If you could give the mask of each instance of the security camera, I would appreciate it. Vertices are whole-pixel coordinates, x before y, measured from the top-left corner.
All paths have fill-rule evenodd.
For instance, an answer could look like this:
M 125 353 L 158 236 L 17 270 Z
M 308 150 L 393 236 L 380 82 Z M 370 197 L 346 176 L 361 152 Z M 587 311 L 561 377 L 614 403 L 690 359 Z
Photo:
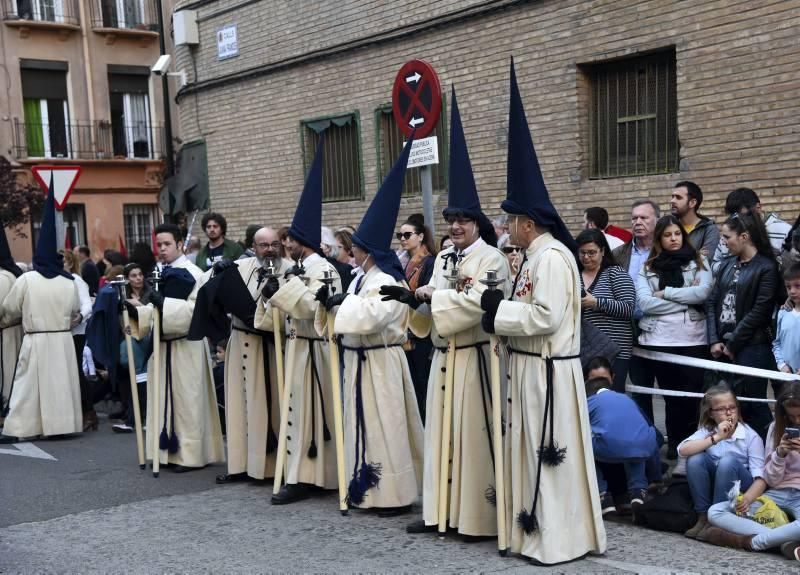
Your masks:
M 162 76 L 167 74 L 169 65 L 171 60 L 171 55 L 161 55 L 151 69 L 151 72 L 158 76 Z

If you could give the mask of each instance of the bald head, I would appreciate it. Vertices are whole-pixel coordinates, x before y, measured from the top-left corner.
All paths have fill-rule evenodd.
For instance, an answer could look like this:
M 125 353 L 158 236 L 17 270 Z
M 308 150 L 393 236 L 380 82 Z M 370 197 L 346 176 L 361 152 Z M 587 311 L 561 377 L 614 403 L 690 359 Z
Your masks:
M 277 234 L 272 228 L 266 227 L 261 227 L 254 235 L 254 250 L 259 262 L 268 259 L 276 259 L 279 257 L 280 245 Z

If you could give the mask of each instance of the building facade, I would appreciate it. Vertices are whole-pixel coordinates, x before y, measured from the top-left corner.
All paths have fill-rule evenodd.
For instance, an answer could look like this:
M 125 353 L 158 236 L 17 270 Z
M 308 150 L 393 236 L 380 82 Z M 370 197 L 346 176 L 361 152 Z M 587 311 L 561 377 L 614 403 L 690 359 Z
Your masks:
M 671 188 L 677 180 L 694 179 L 706 193 L 701 212 L 720 220 L 726 194 L 738 185 L 756 189 L 764 206 L 792 222 L 800 209 L 800 85 L 797 31 L 800 27 L 799 1 L 710 0 L 705 2 L 616 0 L 455 0 L 432 2 L 425 0 L 324 0 L 320 2 L 204 0 L 178 3 L 177 10 L 197 10 L 200 45 L 176 47 L 177 66 L 189 73 L 189 83 L 179 94 L 180 127 L 185 138 L 206 141 L 212 209 L 228 217 L 229 237 L 240 238 L 249 223 L 280 225 L 290 222 L 318 136 L 327 133 L 324 222 L 333 227 L 358 222 L 381 179 L 399 153 L 402 141 L 389 112 L 393 80 L 404 61 L 426 59 L 438 72 L 446 99 L 454 84 L 482 203 L 489 216 L 496 214 L 505 195 L 509 65 L 513 56 L 530 127 L 546 182 L 556 206 L 574 232 L 581 228 L 583 209 L 596 204 L 608 208 L 613 223 L 627 228 L 631 201 L 649 196 L 667 210 Z M 449 101 L 445 101 L 439 129 L 441 164 L 433 173 L 436 218 L 446 201 L 447 121 Z M 418 173 L 411 171 L 400 217 L 422 210 Z
M 158 197 L 164 170 L 165 137 L 161 83 L 152 81 L 150 69 L 159 56 L 158 0 L 1 0 L 3 21 L 0 27 L 0 47 L 6 77 L 5 90 L 0 99 L 0 153 L 13 162 L 21 180 L 32 182 L 31 167 L 38 165 L 80 165 L 82 173 L 64 211 L 66 230 L 62 241 L 73 245 L 88 244 L 97 260 L 105 248 L 119 249 L 121 241 L 127 248 L 137 241 L 150 242 L 152 227 L 160 220 Z M 37 236 L 37 217 L 23 231 L 27 237 L 9 233 L 13 256 L 20 261 L 29 262 Z M 171 11 L 171 0 L 163 8 L 168 15 Z

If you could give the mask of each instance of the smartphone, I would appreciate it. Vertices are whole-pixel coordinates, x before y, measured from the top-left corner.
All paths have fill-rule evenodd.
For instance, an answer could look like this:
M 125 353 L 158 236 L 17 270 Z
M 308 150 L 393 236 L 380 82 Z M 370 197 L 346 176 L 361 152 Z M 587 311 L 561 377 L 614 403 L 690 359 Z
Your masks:
M 800 428 L 796 428 L 788 427 L 786 429 L 785 427 L 785 432 L 788 438 L 792 439 L 796 439 L 800 438 Z

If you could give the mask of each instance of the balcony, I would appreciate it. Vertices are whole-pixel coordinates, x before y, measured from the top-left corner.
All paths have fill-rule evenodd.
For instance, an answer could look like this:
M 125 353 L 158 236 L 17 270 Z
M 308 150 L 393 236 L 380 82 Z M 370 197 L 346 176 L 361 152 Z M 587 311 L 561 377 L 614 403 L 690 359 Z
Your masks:
M 15 158 L 21 160 L 42 158 L 84 160 L 160 160 L 164 158 L 164 126 L 142 122 L 127 124 L 113 124 L 107 121 L 83 122 L 64 124 L 27 123 L 19 118 L 14 118 L 13 146 Z
M 69 32 L 79 29 L 79 22 L 77 0 L 2 0 L 3 19 L 7 25 L 27 30 L 32 28 L 43 29 L 51 29 Z
M 112 36 L 121 35 L 145 37 L 150 36 L 157 38 L 158 34 L 158 16 L 156 0 L 90 0 L 92 26 L 95 32 Z

